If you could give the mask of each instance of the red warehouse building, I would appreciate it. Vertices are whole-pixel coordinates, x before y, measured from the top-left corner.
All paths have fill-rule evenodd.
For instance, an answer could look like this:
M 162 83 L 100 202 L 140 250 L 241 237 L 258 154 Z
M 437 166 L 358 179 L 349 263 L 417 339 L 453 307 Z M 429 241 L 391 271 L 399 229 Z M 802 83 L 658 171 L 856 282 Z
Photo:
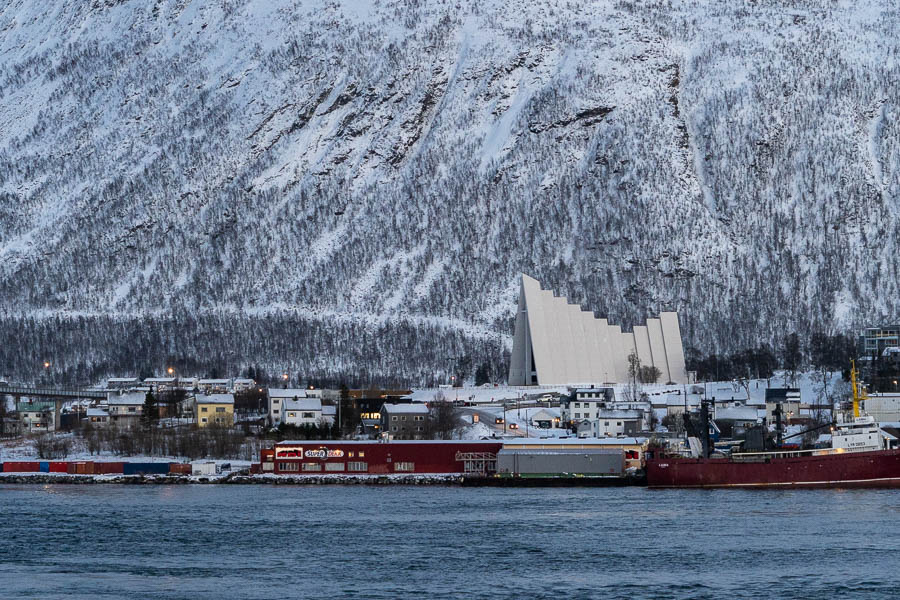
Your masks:
M 261 472 L 296 475 L 301 474 L 342 473 L 359 475 L 366 474 L 414 473 L 421 474 L 472 473 L 492 473 L 496 471 L 496 455 L 502 447 L 502 442 L 494 441 L 285 441 L 277 443 L 273 449 L 262 449 L 261 454 Z

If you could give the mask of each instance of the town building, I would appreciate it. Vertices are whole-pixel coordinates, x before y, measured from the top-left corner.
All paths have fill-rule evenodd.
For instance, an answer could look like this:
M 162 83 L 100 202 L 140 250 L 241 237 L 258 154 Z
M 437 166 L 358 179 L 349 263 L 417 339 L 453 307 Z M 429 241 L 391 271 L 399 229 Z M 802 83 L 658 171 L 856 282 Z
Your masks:
M 715 405 L 712 417 L 721 434 L 725 437 L 730 438 L 744 435 L 749 428 L 753 427 L 762 421 L 761 410 L 753 406 L 723 406 Z
M 891 349 L 900 349 L 900 325 L 895 324 L 876 327 L 872 327 L 862 330 L 859 340 L 859 350 L 861 355 L 872 358 L 876 357 L 889 356 L 894 353 Z
M 409 404 L 413 401 L 409 394 L 401 394 L 402 390 L 388 390 L 384 391 L 374 390 L 369 390 L 367 394 L 362 390 L 350 390 L 349 398 L 342 407 L 342 411 L 347 412 L 354 417 L 348 419 L 347 413 L 341 417 L 345 423 L 358 426 L 362 433 L 370 435 L 377 435 L 381 430 L 381 407 L 387 402 L 394 404 Z M 358 422 L 353 422 L 352 418 L 358 418 Z
M 233 389 L 234 393 L 248 391 L 256 387 L 256 383 L 254 379 L 246 378 L 236 378 L 233 382 Z
M 797 388 L 769 388 L 765 390 L 766 420 L 769 425 L 775 423 L 775 419 L 774 412 L 778 404 L 781 404 L 782 410 L 782 417 L 785 423 L 791 423 L 792 419 L 800 417 L 801 413 L 801 391 Z
M 194 377 L 177 377 L 175 384 L 175 389 L 183 390 L 188 392 L 192 392 L 197 389 L 198 378 Z
M 49 401 L 36 400 L 34 401 L 21 401 L 16 403 L 16 409 L 23 432 L 40 432 L 55 431 L 57 428 L 55 420 L 55 402 Z
M 531 426 L 538 429 L 544 429 L 559 428 L 561 425 L 561 417 L 558 409 L 549 408 L 542 408 L 531 415 Z
M 594 420 L 600 411 L 606 408 L 608 404 L 614 401 L 615 397 L 613 388 L 580 388 L 572 390 L 569 396 L 560 399 L 561 420 L 565 424 L 571 424 L 585 420 Z
M 564 450 L 568 451 L 582 449 L 588 450 L 597 449 L 614 449 L 619 448 L 623 450 L 625 455 L 626 467 L 642 468 L 643 456 L 648 444 L 648 439 L 640 437 L 625 437 L 623 438 L 595 438 L 579 439 L 575 438 L 557 439 L 519 438 L 512 440 L 505 440 L 503 444 L 503 450 L 550 450 L 555 451 Z
M 281 423 L 283 419 L 283 405 L 285 400 L 296 400 L 307 397 L 307 390 L 303 388 L 286 388 L 282 389 L 276 388 L 267 388 L 269 412 L 268 410 L 268 419 L 273 425 L 277 425 Z
M 340 473 L 361 475 L 368 474 L 406 474 L 492 473 L 496 468 L 496 456 L 503 446 L 499 441 L 330 441 L 325 442 L 305 441 L 283 441 L 275 444 L 274 448 L 261 450 L 260 471 L 277 474 L 300 475 L 316 475 Z
M 863 408 L 866 414 L 871 415 L 878 423 L 895 423 L 900 422 L 900 394 L 894 393 L 871 393 L 865 399 Z
M 418 440 L 425 439 L 427 432 L 427 421 L 430 409 L 424 404 L 419 403 L 407 404 L 400 404 L 386 403 L 380 408 L 381 428 L 382 434 L 393 440 Z
M 590 420 L 592 428 L 593 437 L 603 438 L 629 436 L 633 436 L 643 429 L 644 415 L 643 411 L 631 410 L 601 410 L 595 417 Z
M 152 378 L 147 378 L 143 380 L 143 385 L 152 389 L 158 392 L 175 389 L 176 385 L 176 377 L 154 377 Z
M 109 414 L 107 410 L 100 408 L 88 408 L 83 420 L 97 426 L 105 426 L 109 421 Z
M 282 422 L 287 425 L 300 426 L 309 425 L 318 427 L 323 421 L 323 406 L 319 398 L 305 398 L 289 399 L 287 398 L 283 400 L 283 415 Z
M 198 379 L 196 386 L 199 392 L 205 394 L 221 394 L 228 393 L 231 388 L 231 379 Z
M 198 395 L 195 398 L 195 421 L 198 427 L 202 428 L 210 426 L 231 427 L 234 423 L 234 397 L 232 393 L 222 394 Z
M 108 378 L 106 387 L 110 390 L 115 390 L 130 389 L 140 385 L 139 381 L 137 377 L 123 377 L 121 378 Z
M 107 401 L 107 409 L 110 421 L 122 426 L 130 426 L 135 424 L 142 415 L 146 397 L 146 393 L 138 392 L 133 392 L 116 395 L 110 395 Z
M 658 318 L 647 319 L 646 325 L 634 327 L 632 332 L 623 332 L 619 325 L 610 325 L 606 319 L 601 319 L 547 290 L 542 290 L 539 281 L 522 274 L 508 380 L 510 385 L 559 385 L 575 383 L 624 383 L 631 380 L 629 356 L 634 355 L 643 367 L 653 367 L 659 371 L 659 382 L 687 383 L 683 346 L 677 312 L 662 312 Z

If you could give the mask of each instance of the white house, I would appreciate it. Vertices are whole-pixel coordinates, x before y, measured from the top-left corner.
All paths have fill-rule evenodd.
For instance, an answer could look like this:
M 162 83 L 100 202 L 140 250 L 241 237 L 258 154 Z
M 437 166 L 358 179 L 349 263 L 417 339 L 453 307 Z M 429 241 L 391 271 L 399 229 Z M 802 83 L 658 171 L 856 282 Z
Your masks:
M 591 420 L 596 419 L 599 412 L 607 407 L 607 404 L 613 401 L 615 397 L 612 388 L 583 388 L 575 390 L 569 397 L 561 399 L 560 404 L 562 424 L 576 423 L 586 419 Z
M 313 425 L 318 426 L 323 416 L 323 407 L 319 398 L 304 398 L 295 399 L 285 398 L 282 405 L 282 420 L 285 424 L 298 426 L 309 425 Z
M 561 418 L 558 409 L 552 409 L 542 408 L 531 415 L 531 426 L 535 428 L 542 429 L 558 428 L 560 426 Z
M 89 422 L 93 425 L 98 426 L 106 425 L 110 419 L 108 411 L 100 408 L 87 408 L 86 415 L 83 420 Z
M 254 379 L 246 378 L 236 378 L 233 382 L 233 392 L 239 392 L 248 391 L 256 387 L 256 383 Z
M 283 417 L 284 404 L 285 400 L 297 400 L 307 397 L 307 390 L 302 388 L 287 388 L 283 389 L 275 388 L 268 388 L 267 392 L 269 409 L 269 421 L 274 425 L 281 424 Z
M 596 418 L 591 421 L 593 437 L 601 438 L 614 437 L 633 435 L 641 429 L 643 422 L 644 415 L 643 411 L 631 410 L 605 410 L 599 412 Z
M 172 390 L 176 385 L 176 377 L 154 377 L 152 378 L 146 378 L 143 382 L 144 386 L 150 387 L 158 391 Z
M 107 410 L 111 421 L 120 422 L 124 424 L 129 424 L 139 418 L 142 414 L 146 393 L 136 392 L 117 395 L 110 395 L 107 401 Z
M 198 379 L 196 387 L 201 393 L 208 394 L 223 394 L 228 392 L 231 387 L 231 379 Z

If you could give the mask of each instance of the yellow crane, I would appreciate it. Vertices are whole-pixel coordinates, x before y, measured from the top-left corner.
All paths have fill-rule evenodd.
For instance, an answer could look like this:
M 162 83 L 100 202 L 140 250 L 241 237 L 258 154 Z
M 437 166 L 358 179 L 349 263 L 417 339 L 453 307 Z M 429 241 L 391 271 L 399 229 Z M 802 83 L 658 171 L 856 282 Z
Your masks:
M 860 401 L 866 400 L 866 393 L 864 389 L 861 389 L 862 384 L 858 382 L 858 371 L 855 367 L 855 361 L 851 359 L 851 379 L 852 391 L 853 413 L 854 418 L 859 417 L 860 415 Z

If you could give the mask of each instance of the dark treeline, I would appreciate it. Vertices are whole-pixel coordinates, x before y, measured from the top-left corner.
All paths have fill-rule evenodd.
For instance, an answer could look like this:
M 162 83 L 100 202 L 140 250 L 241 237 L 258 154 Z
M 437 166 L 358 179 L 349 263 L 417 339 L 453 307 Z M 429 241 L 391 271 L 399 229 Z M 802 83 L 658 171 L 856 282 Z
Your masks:
M 161 376 L 171 366 L 178 375 L 212 377 L 252 376 L 261 383 L 281 382 L 282 374 L 289 374 L 289 381 L 337 388 L 343 383 L 351 387 L 390 387 L 429 386 L 472 377 L 476 372 L 494 382 L 505 379 L 508 354 L 500 340 L 478 340 L 449 329 L 400 321 L 371 325 L 366 323 L 324 322 L 291 315 L 248 317 L 226 313 L 165 319 L 156 317 L 118 319 L 113 317 L 37 318 L 0 318 L 0 339 L 8 341 L 0 346 L 0 373 L 18 381 L 52 384 L 85 385 L 114 375 Z
M 805 368 L 820 370 L 839 371 L 848 375 L 851 359 L 857 358 L 857 343 L 851 335 L 840 334 L 832 335 L 816 332 L 804 340 L 795 332 L 784 337 L 779 347 L 775 348 L 765 344 L 727 354 L 712 353 L 705 355 L 696 348 L 687 348 L 686 366 L 689 371 L 696 371 L 698 381 L 717 381 L 743 379 L 766 379 L 771 377 L 776 369 L 781 369 L 791 373 L 795 373 Z

